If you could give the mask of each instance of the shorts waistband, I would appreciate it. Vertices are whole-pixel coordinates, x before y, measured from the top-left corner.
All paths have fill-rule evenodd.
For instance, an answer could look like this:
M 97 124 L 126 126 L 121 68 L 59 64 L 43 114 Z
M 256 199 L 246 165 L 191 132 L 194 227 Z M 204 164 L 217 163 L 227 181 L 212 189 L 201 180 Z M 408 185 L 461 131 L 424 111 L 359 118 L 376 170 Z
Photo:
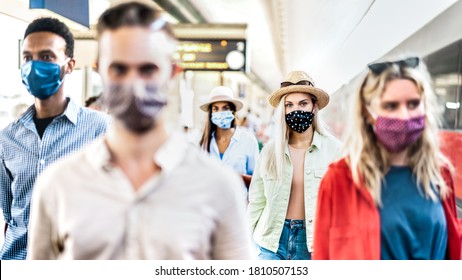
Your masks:
M 285 219 L 284 226 L 286 226 L 292 228 L 301 228 L 305 229 L 306 227 L 305 220 L 286 219 Z

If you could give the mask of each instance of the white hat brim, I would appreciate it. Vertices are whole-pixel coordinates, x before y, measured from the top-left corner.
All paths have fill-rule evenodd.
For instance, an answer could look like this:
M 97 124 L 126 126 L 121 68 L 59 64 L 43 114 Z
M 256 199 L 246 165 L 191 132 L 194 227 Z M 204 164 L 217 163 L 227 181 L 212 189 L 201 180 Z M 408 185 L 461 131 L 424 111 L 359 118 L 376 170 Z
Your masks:
M 223 98 L 217 98 L 213 100 L 207 102 L 200 105 L 200 109 L 206 112 L 208 112 L 210 104 L 218 102 L 228 102 L 233 103 L 236 107 L 236 111 L 238 111 L 243 108 L 243 103 L 240 101 L 236 99 L 232 99 L 227 97 Z

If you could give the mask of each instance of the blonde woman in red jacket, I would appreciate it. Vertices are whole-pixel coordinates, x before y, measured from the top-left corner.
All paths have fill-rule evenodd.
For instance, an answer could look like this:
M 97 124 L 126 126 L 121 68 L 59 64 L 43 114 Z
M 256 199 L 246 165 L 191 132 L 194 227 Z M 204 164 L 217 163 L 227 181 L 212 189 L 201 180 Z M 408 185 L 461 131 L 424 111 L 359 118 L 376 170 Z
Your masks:
M 342 160 L 331 164 L 320 185 L 315 224 L 313 259 L 461 259 L 461 234 L 458 225 L 450 162 L 440 153 L 438 139 L 438 123 L 436 97 L 430 86 L 430 77 L 423 62 L 417 57 L 408 57 L 401 60 L 368 64 L 368 72 L 355 97 L 355 107 L 352 112 L 353 119 L 350 123 L 352 128 L 345 146 L 346 155 Z

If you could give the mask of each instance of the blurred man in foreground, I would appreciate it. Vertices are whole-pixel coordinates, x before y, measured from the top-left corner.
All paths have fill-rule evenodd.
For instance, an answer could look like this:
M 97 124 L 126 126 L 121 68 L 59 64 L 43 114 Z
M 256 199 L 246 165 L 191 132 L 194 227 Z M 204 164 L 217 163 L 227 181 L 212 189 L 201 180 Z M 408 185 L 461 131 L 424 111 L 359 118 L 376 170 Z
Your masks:
M 103 102 L 114 119 L 113 125 L 105 139 L 96 143 L 80 154 L 53 167 L 38 180 L 32 208 L 30 259 L 246 259 L 250 257 L 250 234 L 245 219 L 245 198 L 236 186 L 242 184 L 242 180 L 230 170 L 225 169 L 183 141 L 167 134 L 162 114 L 167 99 L 165 92 L 175 73 L 172 57 L 175 50 L 175 40 L 170 28 L 148 1 L 126 1 L 111 8 L 102 14 L 97 25 L 99 45 L 99 71 L 104 83 Z

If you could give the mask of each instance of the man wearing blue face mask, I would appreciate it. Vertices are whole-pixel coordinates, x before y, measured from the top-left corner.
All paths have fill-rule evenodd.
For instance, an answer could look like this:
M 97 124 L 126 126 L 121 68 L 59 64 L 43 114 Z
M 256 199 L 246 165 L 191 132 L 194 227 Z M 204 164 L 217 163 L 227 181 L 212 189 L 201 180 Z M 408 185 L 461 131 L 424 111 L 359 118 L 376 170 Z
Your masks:
M 218 86 L 213 88 L 207 101 L 200 106 L 200 109 L 208 113 L 207 119 L 200 144 L 201 148 L 220 160 L 227 166 L 231 167 L 240 174 L 247 187 L 249 186 L 255 166 L 255 163 L 259 153 L 258 143 L 254 135 L 240 129 L 236 126 L 235 113 L 243 108 L 243 103 L 239 100 L 234 98 L 232 90 L 224 86 Z
M 21 116 L 0 132 L 0 183 L 1 203 L 5 224 L 5 240 L 0 255 L 1 259 L 26 259 L 30 202 L 34 183 L 37 176 L 49 165 L 57 160 L 74 152 L 105 132 L 110 118 L 101 113 L 81 107 L 65 96 L 63 86 L 66 75 L 73 71 L 75 64 L 73 56 L 74 40 L 71 32 L 65 24 L 53 18 L 41 18 L 32 22 L 26 29 L 23 44 L 21 75 L 23 83 L 27 89 L 35 98 L 34 104 Z

